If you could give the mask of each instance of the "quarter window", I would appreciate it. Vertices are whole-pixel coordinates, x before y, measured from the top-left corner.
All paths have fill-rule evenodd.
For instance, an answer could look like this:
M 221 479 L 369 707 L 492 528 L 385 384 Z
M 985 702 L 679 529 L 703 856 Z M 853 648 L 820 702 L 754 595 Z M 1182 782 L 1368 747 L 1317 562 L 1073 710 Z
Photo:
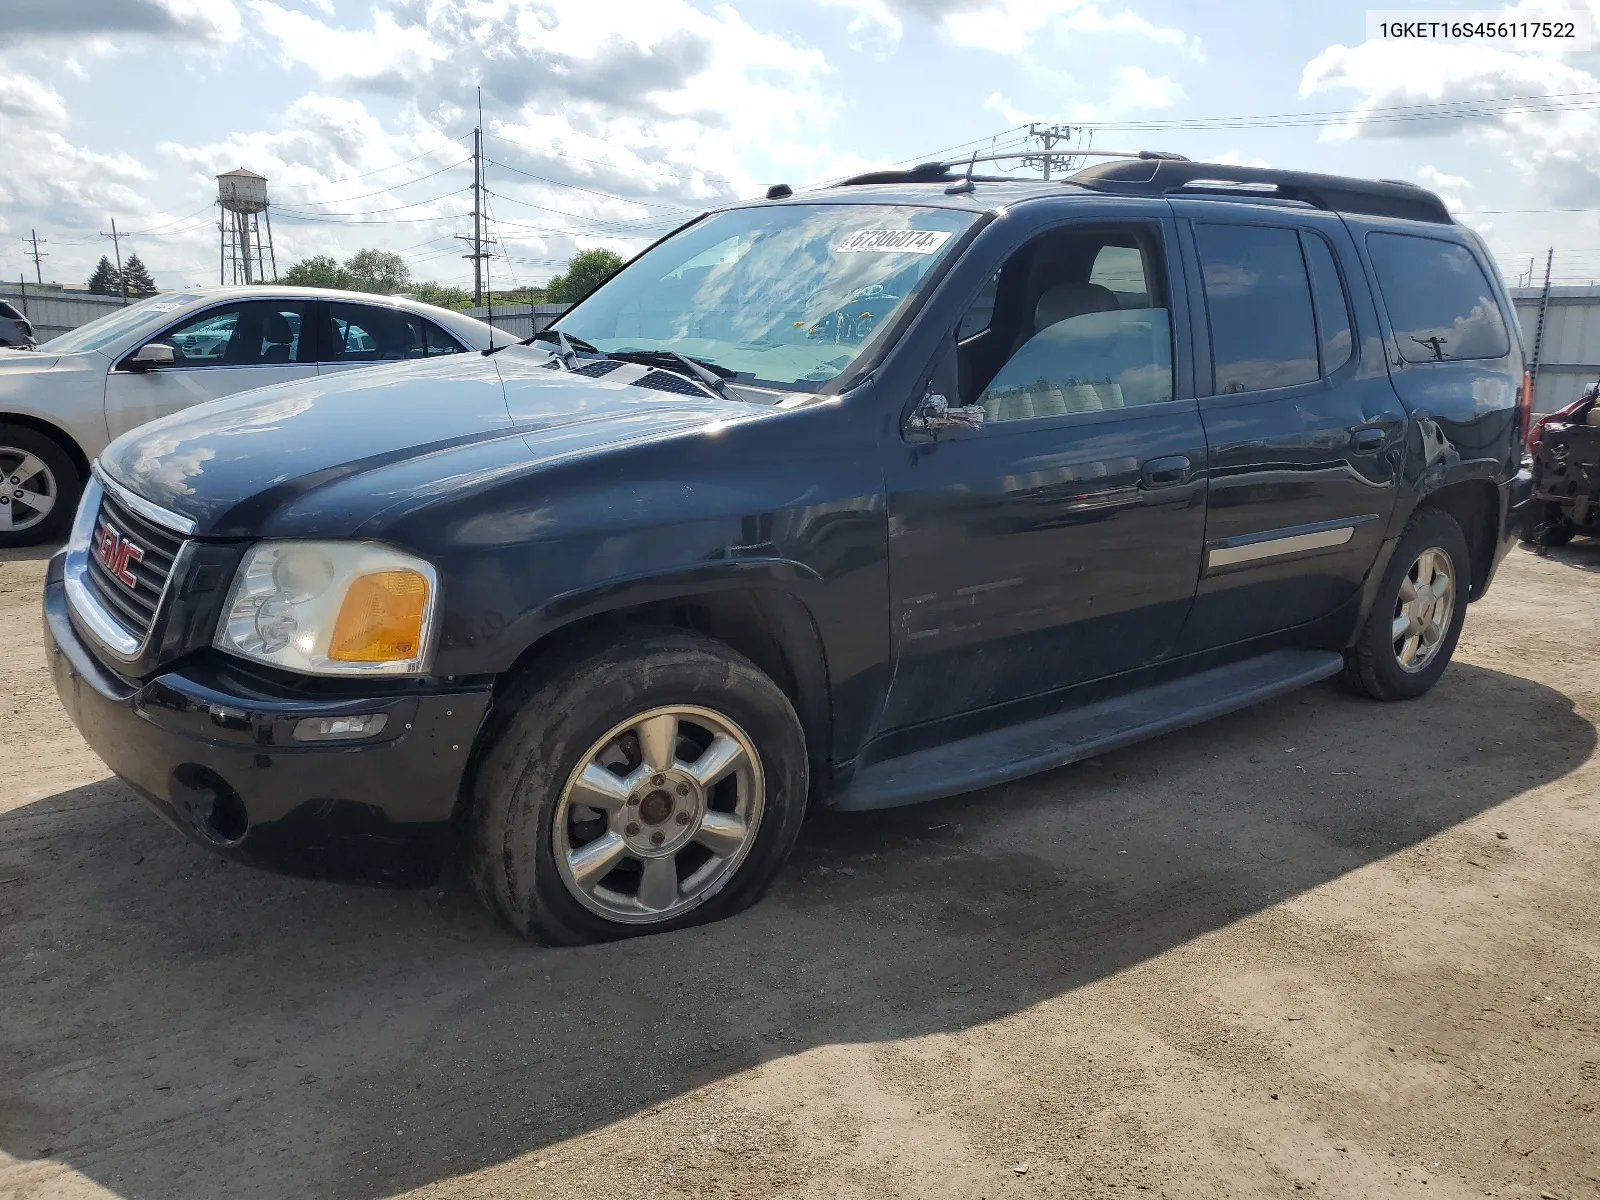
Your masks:
M 1262 390 L 1312 382 L 1318 378 L 1317 336 L 1309 283 L 1297 232 L 1287 228 L 1199 223 L 1196 232 L 1210 322 L 1216 392 L 1226 394 Z
M 1482 267 L 1468 249 L 1456 243 L 1410 235 L 1370 233 L 1366 242 L 1402 358 L 1415 363 L 1503 357 L 1510 349 L 1507 328 Z
M 1315 302 L 1323 377 L 1329 376 L 1350 359 L 1353 351 L 1353 336 L 1348 299 L 1332 253 L 1327 243 L 1320 235 L 1304 232 L 1303 238 Z
M 293 364 L 308 360 L 309 355 L 302 356 L 303 303 L 254 301 L 207 310 L 168 331 L 156 340 L 173 346 L 176 366 L 236 366 Z

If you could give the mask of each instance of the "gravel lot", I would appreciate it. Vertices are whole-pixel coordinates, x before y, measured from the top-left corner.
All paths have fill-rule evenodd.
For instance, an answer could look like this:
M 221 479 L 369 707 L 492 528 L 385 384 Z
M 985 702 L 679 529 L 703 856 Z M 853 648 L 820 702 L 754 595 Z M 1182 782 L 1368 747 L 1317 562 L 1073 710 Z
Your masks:
M 41 554 L 0 559 L 0 639 L 11 665 L 0 715 L 0 1197 L 746 1196 L 921 1197 L 1600 1196 L 1600 670 L 1600 543 L 1578 543 L 1544 557 L 1516 549 L 1488 599 L 1473 607 L 1455 664 L 1429 699 L 1384 707 L 1322 687 L 1093 762 L 951 801 L 876 815 L 815 818 L 774 893 L 750 914 L 703 930 L 575 951 L 530 950 L 495 928 L 459 882 L 412 894 L 303 883 L 232 866 L 178 840 L 114 780 L 69 727 L 42 668 L 37 609 Z

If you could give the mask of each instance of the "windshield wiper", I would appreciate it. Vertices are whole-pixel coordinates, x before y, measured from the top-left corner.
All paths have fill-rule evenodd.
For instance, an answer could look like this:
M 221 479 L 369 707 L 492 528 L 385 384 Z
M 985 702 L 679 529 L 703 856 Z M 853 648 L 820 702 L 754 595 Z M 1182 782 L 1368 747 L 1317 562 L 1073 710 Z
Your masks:
M 658 367 L 693 379 L 707 386 L 724 398 L 735 399 L 727 390 L 726 380 L 733 377 L 737 372 L 708 360 L 692 358 L 672 351 L 639 349 L 601 352 L 608 358 Z

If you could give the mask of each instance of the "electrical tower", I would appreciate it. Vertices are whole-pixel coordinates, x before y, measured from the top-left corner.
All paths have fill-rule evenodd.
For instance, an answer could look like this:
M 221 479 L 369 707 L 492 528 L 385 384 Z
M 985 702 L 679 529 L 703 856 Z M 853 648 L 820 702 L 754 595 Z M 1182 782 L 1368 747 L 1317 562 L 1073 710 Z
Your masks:
M 219 217 L 219 284 L 248 284 L 277 280 L 266 178 L 241 168 L 217 176 Z

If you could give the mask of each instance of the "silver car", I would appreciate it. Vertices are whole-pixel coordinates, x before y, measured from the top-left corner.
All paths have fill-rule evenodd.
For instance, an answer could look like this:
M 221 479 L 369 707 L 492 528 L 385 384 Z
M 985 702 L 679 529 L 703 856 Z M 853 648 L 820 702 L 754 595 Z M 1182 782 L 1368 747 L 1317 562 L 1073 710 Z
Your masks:
M 35 331 L 30 321 L 10 303 L 0 299 L 0 347 L 23 349 L 31 349 L 35 347 Z

